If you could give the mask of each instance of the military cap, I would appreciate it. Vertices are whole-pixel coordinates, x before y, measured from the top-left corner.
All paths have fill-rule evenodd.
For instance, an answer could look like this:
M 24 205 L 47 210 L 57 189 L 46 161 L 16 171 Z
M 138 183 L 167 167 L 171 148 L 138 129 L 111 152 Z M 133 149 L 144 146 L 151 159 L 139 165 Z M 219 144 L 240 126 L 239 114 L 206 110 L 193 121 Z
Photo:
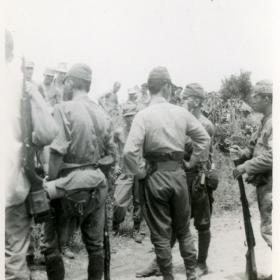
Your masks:
M 34 68 L 34 62 L 30 61 L 26 61 L 25 64 L 25 68 Z
M 200 84 L 196 83 L 192 83 L 187 85 L 186 86 L 182 93 L 182 98 L 192 96 L 197 97 L 201 99 L 205 99 L 206 98 L 206 94 L 203 88 Z
M 132 116 L 136 114 L 137 112 L 137 106 L 133 103 L 128 103 L 123 107 L 122 114 L 124 117 L 127 116 Z
M 254 88 L 255 95 L 256 94 L 258 94 L 264 96 L 272 96 L 273 92 L 273 82 L 270 80 L 262 80 L 258 82 L 257 82 Z
M 128 94 L 131 95 L 137 94 L 140 90 L 137 86 L 135 86 L 133 87 L 128 89 Z
M 92 76 L 92 72 L 91 68 L 87 65 L 82 63 L 77 63 L 70 68 L 65 77 L 65 79 L 69 77 L 72 77 L 84 80 L 90 82 L 91 82 Z
M 44 75 L 49 76 L 55 76 L 55 72 L 56 73 L 54 69 L 52 68 L 47 67 L 46 69 L 45 67 Z
M 57 72 L 66 73 L 67 73 L 67 64 L 63 62 L 62 62 L 58 64 L 56 70 Z
M 172 84 L 170 75 L 166 67 L 159 66 L 155 68 L 150 72 L 148 79 L 148 86 L 150 86 L 155 83 L 159 83 L 159 82 L 163 84 L 167 82 Z

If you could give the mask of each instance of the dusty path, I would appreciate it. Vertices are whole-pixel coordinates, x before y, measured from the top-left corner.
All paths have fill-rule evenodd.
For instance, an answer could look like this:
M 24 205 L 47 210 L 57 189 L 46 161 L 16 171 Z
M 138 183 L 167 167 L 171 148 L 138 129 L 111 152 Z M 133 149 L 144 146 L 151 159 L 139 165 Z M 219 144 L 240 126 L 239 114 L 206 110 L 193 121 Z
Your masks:
M 221 279 L 232 280 L 237 280 L 244 279 L 245 259 L 246 248 L 244 244 L 245 239 L 242 215 L 231 212 L 227 213 L 213 217 L 212 222 L 212 241 L 210 249 L 208 262 L 210 273 L 202 278 L 204 280 L 217 280 Z M 111 246 L 114 252 L 112 255 L 111 270 L 112 280 L 132 280 L 140 278 L 135 278 L 135 271 L 139 270 L 147 265 L 152 260 L 154 255 L 151 251 L 152 247 L 148 235 L 142 244 L 137 244 L 130 238 L 123 236 L 124 237 L 111 238 Z M 259 275 L 267 275 L 271 273 L 271 253 L 260 235 L 258 214 L 257 209 L 253 209 L 254 214 L 253 225 L 257 245 L 255 249 L 257 266 Z M 87 279 L 86 271 L 87 269 L 87 253 L 83 250 L 76 256 L 75 260 L 69 260 L 65 259 L 66 269 L 66 279 L 74 280 L 82 280 Z M 178 246 L 173 249 L 173 260 L 175 276 L 176 280 L 186 279 L 182 260 L 179 253 Z M 32 272 L 33 279 L 38 280 L 43 280 L 47 279 L 45 272 L 41 270 L 36 270 Z M 158 280 L 162 277 L 152 277 L 144 279 L 151 280 Z

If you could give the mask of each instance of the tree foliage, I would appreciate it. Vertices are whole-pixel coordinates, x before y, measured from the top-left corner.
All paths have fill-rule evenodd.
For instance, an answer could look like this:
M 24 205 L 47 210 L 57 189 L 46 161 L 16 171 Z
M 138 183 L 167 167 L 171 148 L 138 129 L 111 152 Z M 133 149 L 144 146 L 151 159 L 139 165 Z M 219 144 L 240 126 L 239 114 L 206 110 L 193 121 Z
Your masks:
M 220 91 L 221 96 L 223 99 L 225 101 L 232 98 L 235 99 L 241 99 L 247 102 L 250 100 L 250 96 L 252 89 L 251 76 L 251 72 L 245 71 L 240 71 L 240 75 L 232 75 L 228 78 L 225 78 L 222 82 L 221 88 Z

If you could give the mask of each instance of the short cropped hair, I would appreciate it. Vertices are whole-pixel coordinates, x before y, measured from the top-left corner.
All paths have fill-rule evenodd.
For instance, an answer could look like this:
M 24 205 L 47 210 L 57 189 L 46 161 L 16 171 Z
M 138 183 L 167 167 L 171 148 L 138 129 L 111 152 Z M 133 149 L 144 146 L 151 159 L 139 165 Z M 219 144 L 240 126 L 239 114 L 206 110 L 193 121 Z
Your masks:
M 74 83 L 73 88 L 79 90 L 83 90 L 87 92 L 91 91 L 90 90 L 91 83 L 90 81 L 86 81 L 86 80 L 74 77 L 69 77 L 73 82 Z

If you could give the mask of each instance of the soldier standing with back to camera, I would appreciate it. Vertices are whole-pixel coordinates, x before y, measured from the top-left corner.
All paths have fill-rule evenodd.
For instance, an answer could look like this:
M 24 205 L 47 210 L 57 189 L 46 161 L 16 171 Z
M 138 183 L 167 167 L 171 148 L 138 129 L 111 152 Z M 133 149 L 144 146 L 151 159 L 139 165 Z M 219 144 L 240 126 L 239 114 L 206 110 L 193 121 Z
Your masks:
M 217 186 L 218 181 L 213 171 L 209 172 L 211 170 L 213 149 L 210 142 L 210 146 L 207 146 L 205 150 L 205 155 L 209 154 L 208 161 L 206 155 L 203 165 L 204 170 L 207 174 L 206 182 L 206 186 L 200 186 L 200 172 L 202 171 L 202 167 L 200 163 L 186 170 L 187 184 L 190 190 L 190 197 L 192 216 L 194 219 L 194 224 L 198 232 L 198 244 L 197 273 L 199 277 L 208 273 L 208 268 L 206 262 L 211 237 L 210 230 L 210 220 L 211 216 L 213 199 L 212 192 Z M 201 109 L 206 96 L 202 87 L 198 83 L 193 83 L 186 86 L 181 96 L 182 106 L 192 113 L 194 117 L 196 117 L 208 133 L 208 135 L 212 138 L 214 134 L 214 126 L 210 120 L 209 120 L 202 114 Z M 154 275 L 159 275 L 159 270 L 154 259 L 151 264 L 145 269 L 137 273 L 137 277 L 146 277 Z M 187 136 L 185 147 L 185 154 L 184 158 L 186 161 L 186 165 L 188 165 L 190 160 L 193 148 L 191 139 Z M 176 240 L 172 239 L 171 246 L 173 247 Z
M 69 97 L 67 101 L 55 106 L 54 117 L 59 127 L 59 133 L 50 146 L 49 181 L 45 185 L 53 206 L 54 214 L 51 220 L 45 224 L 45 233 L 44 252 L 46 259 L 46 269 L 49 280 L 57 280 L 64 279 L 64 266 L 58 241 L 57 226 L 62 227 L 66 217 L 74 216 L 79 220 L 82 236 L 89 257 L 88 274 L 88 280 L 101 280 L 104 272 L 104 259 L 103 236 L 105 221 L 105 204 L 108 188 L 104 174 L 98 167 L 103 156 L 114 154 L 114 147 L 111 130 L 105 114 L 99 106 L 89 99 L 88 93 L 90 89 L 92 74 L 91 70 L 86 64 L 76 64 L 66 73 L 64 93 Z
M 248 147 L 243 149 L 236 145 L 231 147 L 230 151 L 233 158 L 239 158 L 243 163 L 236 168 L 233 173 L 235 178 L 237 178 L 243 174 L 247 175 L 246 181 L 256 186 L 257 198 L 261 220 L 261 233 L 263 238 L 269 247 L 272 249 L 272 167 L 273 163 L 272 142 L 272 105 L 273 85 L 271 80 L 263 80 L 256 83 L 252 96 L 252 106 L 255 112 L 263 114 L 264 116 L 256 133 L 252 138 Z M 271 275 L 266 279 L 272 279 Z
M 185 137 L 189 136 L 193 141 L 193 152 L 190 165 L 194 166 L 200 159 L 201 155 L 209 144 L 210 139 L 207 133 L 200 123 L 184 108 L 168 103 L 171 94 L 172 84 L 170 76 L 165 67 L 157 67 L 151 71 L 148 80 L 148 86 L 151 96 L 151 101 L 149 106 L 141 111 L 135 116 L 124 150 L 124 162 L 127 172 L 145 180 L 142 191 L 143 202 L 142 207 L 144 216 L 151 233 L 151 240 L 154 246 L 158 264 L 164 280 L 170 280 L 174 279 L 172 268 L 171 237 L 173 232 L 179 242 L 180 251 L 185 264 L 187 279 L 191 280 L 198 279 L 195 272 L 196 260 L 196 253 L 189 226 L 190 220 L 189 194 L 186 185 L 186 176 L 181 164 L 184 154 Z

